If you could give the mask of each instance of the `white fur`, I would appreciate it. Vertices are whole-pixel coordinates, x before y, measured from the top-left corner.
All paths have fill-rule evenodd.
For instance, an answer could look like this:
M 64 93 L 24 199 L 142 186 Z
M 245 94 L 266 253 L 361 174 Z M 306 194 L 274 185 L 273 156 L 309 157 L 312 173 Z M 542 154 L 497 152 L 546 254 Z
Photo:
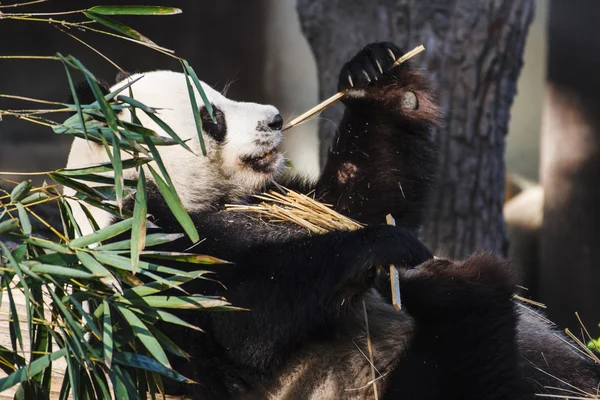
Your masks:
M 192 211 L 210 207 L 216 197 L 225 189 L 233 196 L 246 194 L 258 190 L 270 180 L 282 168 L 282 156 L 277 154 L 275 171 L 271 173 L 257 172 L 240 161 L 245 157 L 256 156 L 278 145 L 281 140 L 281 131 L 262 131 L 258 129 L 259 124 L 269 121 L 279 113 L 274 106 L 232 101 L 203 82 L 202 87 L 209 101 L 224 113 L 227 129 L 225 142 L 220 144 L 203 134 L 208 156 L 202 155 L 184 74 L 170 71 L 154 71 L 131 76 L 132 81 L 142 75 L 141 79 L 131 86 L 135 99 L 151 107 L 159 109 L 157 115 L 173 129 L 192 150 L 194 155 L 180 146 L 158 146 L 159 152 L 185 208 Z M 79 168 L 110 161 L 101 145 L 76 138 L 72 144 L 66 168 Z M 77 201 L 69 201 L 84 235 L 93 231 Z M 138 110 L 136 114 L 144 126 L 153 130 L 162 136 L 168 137 L 167 133 L 142 112 Z M 100 227 L 107 226 L 111 218 L 109 214 L 88 205 Z M 137 179 L 137 174 L 134 169 L 125 171 L 125 179 Z M 203 102 L 194 86 L 197 105 L 202 108 Z M 131 121 L 129 111 L 124 111 L 120 117 L 126 121 Z M 73 189 L 65 188 L 65 195 L 74 195 Z M 112 87 L 111 92 L 126 83 L 122 82 Z M 256 145 L 257 139 L 269 145 Z M 147 169 L 146 177 L 150 179 L 151 175 Z M 122 94 L 128 95 L 127 88 Z M 128 158 L 128 154 L 123 154 L 124 159 Z

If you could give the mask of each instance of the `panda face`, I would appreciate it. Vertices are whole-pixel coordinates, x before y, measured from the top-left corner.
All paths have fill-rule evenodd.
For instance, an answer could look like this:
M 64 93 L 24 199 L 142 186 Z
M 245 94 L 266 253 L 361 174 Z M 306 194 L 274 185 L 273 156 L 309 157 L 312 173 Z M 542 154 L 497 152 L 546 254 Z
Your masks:
M 200 210 L 213 204 L 216 197 L 233 198 L 246 195 L 259 190 L 283 169 L 283 157 L 277 150 L 282 138 L 281 130 L 283 121 L 276 108 L 269 105 L 232 101 L 203 82 L 203 89 L 213 109 L 216 122 L 212 120 L 198 92 L 194 89 L 202 123 L 203 134 L 207 155 L 203 157 L 184 74 L 170 71 L 154 71 L 146 74 L 132 85 L 133 96 L 139 101 L 157 109 L 157 115 L 166 123 L 186 142 L 193 152 L 187 151 L 180 146 L 159 146 L 159 151 L 185 207 L 189 210 Z M 160 136 L 169 136 L 148 117 L 138 112 L 137 114 L 143 125 L 156 131 Z M 130 118 L 127 110 L 122 117 L 126 120 Z M 116 84 L 113 90 L 124 84 Z M 132 80 L 140 76 L 133 75 Z

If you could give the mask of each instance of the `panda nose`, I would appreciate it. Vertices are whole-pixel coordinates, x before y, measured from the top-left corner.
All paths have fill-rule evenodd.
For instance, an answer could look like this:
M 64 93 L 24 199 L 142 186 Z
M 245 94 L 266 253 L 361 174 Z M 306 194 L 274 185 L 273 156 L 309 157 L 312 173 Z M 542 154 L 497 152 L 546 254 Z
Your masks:
M 268 127 L 272 129 L 273 130 L 281 130 L 283 126 L 283 119 L 280 114 L 276 114 L 268 124 Z

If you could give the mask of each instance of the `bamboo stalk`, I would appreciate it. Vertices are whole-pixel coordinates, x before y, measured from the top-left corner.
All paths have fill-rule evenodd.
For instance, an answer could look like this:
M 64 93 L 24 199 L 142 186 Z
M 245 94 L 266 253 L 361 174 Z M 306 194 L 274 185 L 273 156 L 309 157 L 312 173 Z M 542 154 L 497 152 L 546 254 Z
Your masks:
M 348 93 L 348 89 L 337 93 L 310 109 L 299 116 L 294 118 L 283 127 L 281 131 L 285 131 L 303 122 L 314 115 L 321 112 L 338 101 Z M 390 69 L 391 69 L 401 64 L 425 50 L 424 45 L 419 45 L 396 60 Z
M 394 308 L 399 311 L 401 308 L 400 286 L 399 281 L 399 273 L 396 267 L 392 263 L 389 267 L 390 273 L 390 278 L 392 298 L 392 303 Z M 386 221 L 388 225 L 396 226 L 395 220 L 391 214 L 386 215 Z

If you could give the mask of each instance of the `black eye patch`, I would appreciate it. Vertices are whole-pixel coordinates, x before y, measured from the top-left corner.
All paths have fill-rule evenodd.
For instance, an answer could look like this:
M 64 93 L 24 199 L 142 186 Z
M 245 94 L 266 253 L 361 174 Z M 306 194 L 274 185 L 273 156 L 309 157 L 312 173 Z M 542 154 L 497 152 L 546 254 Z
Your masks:
M 226 136 L 227 130 L 224 113 L 218 108 L 212 105 L 214 114 L 216 121 L 216 125 L 210 117 L 208 110 L 203 106 L 200 110 L 200 116 L 201 118 L 203 131 L 210 137 L 216 141 L 220 143 L 224 141 Z

